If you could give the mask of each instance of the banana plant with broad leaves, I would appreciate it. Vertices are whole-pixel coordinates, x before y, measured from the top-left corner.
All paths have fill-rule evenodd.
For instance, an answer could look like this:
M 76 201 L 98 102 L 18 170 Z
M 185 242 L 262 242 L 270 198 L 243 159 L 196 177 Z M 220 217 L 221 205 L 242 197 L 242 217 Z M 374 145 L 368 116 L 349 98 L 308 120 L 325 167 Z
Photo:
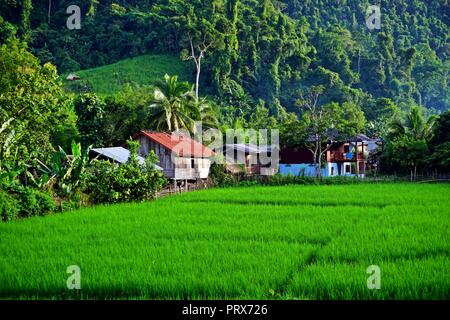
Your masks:
M 89 155 L 90 147 L 83 151 L 80 143 L 71 142 L 71 155 L 69 155 L 59 146 L 58 151 L 53 154 L 51 166 L 48 166 L 38 160 L 40 173 L 38 178 L 30 174 L 29 175 L 30 180 L 38 187 L 43 188 L 53 183 L 55 187 L 55 190 L 63 196 L 68 196 L 78 191 L 82 185 L 84 172 L 89 162 Z
M 14 141 L 17 135 L 15 130 L 7 131 L 8 128 L 14 120 L 14 118 L 10 118 L 0 126 L 0 189 L 7 190 L 11 190 L 19 184 L 19 176 L 24 172 L 25 168 L 25 164 L 21 161 L 17 160 L 18 148 L 13 148 Z
M 24 172 L 24 166 L 21 162 L 17 163 L 13 161 L 3 160 L 5 161 L 0 161 L 0 189 L 7 190 L 13 189 L 14 187 L 18 185 L 18 176 Z

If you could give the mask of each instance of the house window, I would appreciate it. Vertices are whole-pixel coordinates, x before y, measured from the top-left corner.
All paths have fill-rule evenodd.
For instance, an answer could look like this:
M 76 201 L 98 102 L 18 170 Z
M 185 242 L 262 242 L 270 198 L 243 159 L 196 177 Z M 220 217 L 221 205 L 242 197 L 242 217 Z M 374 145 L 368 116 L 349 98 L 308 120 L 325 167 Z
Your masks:
M 346 174 L 351 174 L 351 165 L 346 164 L 348 165 L 345 166 L 345 170 Z
M 333 167 L 331 167 L 331 176 L 334 176 L 335 174 L 335 168 Z
M 194 158 L 191 158 L 191 168 L 193 168 L 194 170 L 195 166 L 195 162 Z
M 349 145 L 345 145 L 344 148 L 344 153 L 349 153 L 350 151 L 350 146 Z

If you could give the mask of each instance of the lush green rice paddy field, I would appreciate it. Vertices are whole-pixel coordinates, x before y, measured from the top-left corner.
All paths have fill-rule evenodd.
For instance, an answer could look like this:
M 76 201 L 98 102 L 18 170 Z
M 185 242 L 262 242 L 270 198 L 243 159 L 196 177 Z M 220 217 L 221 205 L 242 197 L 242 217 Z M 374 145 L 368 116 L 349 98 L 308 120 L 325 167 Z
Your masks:
M 45 217 L 0 224 L 0 298 L 47 298 L 122 299 L 133 298 L 156 299 L 235 299 L 450 299 L 450 184 L 365 184 L 363 185 L 259 187 L 209 190 L 165 198 L 148 203 L 99 207 Z M 68 290 L 66 267 L 77 264 L 81 269 L 81 290 Z M 381 268 L 381 290 L 369 290 L 367 286 L 367 269 L 372 264 Z

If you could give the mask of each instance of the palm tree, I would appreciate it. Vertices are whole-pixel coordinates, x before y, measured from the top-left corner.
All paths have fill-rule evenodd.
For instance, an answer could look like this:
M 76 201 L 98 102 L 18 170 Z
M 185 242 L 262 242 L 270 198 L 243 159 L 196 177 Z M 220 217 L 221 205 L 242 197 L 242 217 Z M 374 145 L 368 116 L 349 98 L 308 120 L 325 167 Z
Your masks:
M 158 130 L 177 131 L 181 129 L 186 129 L 192 132 L 194 128 L 194 121 L 200 118 L 200 111 L 193 102 L 195 98 L 193 95 L 193 87 L 186 82 L 178 82 L 178 76 L 170 76 L 166 74 L 163 80 L 158 80 L 155 84 L 154 94 L 150 108 L 150 116 L 151 124 Z
M 390 143 L 393 155 L 392 156 L 395 161 L 399 163 L 404 163 L 411 167 L 411 181 L 415 181 L 417 174 L 417 167 L 425 161 L 428 151 L 428 142 L 432 139 L 434 128 L 434 124 L 436 120 L 436 116 L 431 116 L 425 119 L 417 107 L 413 107 L 405 117 L 404 121 L 396 120 L 391 124 Z
M 203 128 L 218 128 L 219 126 L 219 122 L 217 116 L 218 112 L 217 107 L 212 105 L 206 98 L 202 98 L 199 100 L 197 100 L 192 103 L 196 104 L 196 108 L 199 110 L 200 116 L 202 123 Z
M 436 116 L 431 116 L 424 120 L 424 118 L 417 107 L 413 107 L 407 115 L 404 121 L 398 120 L 394 121 L 391 126 L 391 134 L 394 138 L 403 136 L 407 135 L 417 140 L 424 140 L 428 141 L 432 137 L 433 133 L 433 127 L 436 120 Z
M 154 96 L 150 108 L 150 124 L 158 130 L 169 131 L 177 131 L 181 129 L 185 129 L 192 133 L 195 131 L 195 121 L 202 121 L 204 127 L 217 127 L 218 122 L 215 111 L 211 106 L 207 99 L 204 98 L 199 100 L 195 98 L 193 87 L 187 82 L 178 82 L 178 76 L 173 76 L 165 75 L 164 80 L 160 80 L 155 83 Z

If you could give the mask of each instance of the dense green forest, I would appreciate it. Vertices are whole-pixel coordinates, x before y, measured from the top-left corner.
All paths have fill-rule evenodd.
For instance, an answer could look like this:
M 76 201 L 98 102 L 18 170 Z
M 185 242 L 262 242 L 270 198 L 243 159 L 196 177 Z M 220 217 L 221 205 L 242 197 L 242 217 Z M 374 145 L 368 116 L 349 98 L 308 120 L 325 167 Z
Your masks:
M 189 37 L 193 37 L 194 43 L 200 45 L 204 40 L 212 45 L 206 52 L 201 79 L 201 92 L 219 97 L 221 101 L 237 107 L 250 107 L 262 99 L 272 113 L 276 113 L 280 105 L 289 111 L 294 111 L 300 90 L 315 83 L 329 86 L 328 98 L 339 103 L 352 99 L 365 110 L 373 109 L 377 98 L 390 98 L 398 105 L 406 109 L 413 103 L 444 112 L 450 106 L 448 84 L 449 52 L 448 1 L 423 1 L 417 0 L 381 1 L 382 14 L 382 30 L 368 30 L 364 18 L 370 1 L 350 0 L 303 1 L 297 0 L 272 1 L 238 0 L 188 1 L 165 0 L 143 1 L 77 1 L 83 15 L 81 30 L 70 30 L 65 27 L 68 15 L 65 10 L 73 1 L 33 1 L 6 0 L 0 7 L 4 20 L 11 22 L 13 26 L 2 24 L 0 36 L 4 38 L 14 27 L 29 43 L 30 49 L 41 61 L 54 63 L 60 72 L 70 72 L 99 66 L 148 53 L 167 53 L 181 56 L 190 54 Z
M 327 0 L 143 0 L 97 0 L 61 1 L 3 0 L 0 4 L 0 189 L 18 195 L 33 191 L 16 190 L 17 184 L 45 190 L 53 183 L 52 189 L 61 200 L 88 191 L 89 181 L 80 182 L 85 170 L 86 148 L 121 145 L 139 129 L 170 130 L 182 127 L 192 131 L 194 122 L 202 120 L 205 127 L 226 128 L 280 129 L 281 144 L 305 144 L 310 136 L 318 137 L 317 144 L 326 143 L 329 130 L 337 131 L 342 137 L 362 133 L 385 140 L 382 168 L 384 172 L 448 171 L 450 166 L 449 107 L 448 75 L 450 63 L 448 0 L 403 0 L 391 1 Z M 369 30 L 366 23 L 368 6 L 373 4 L 381 6 L 381 29 Z M 80 28 L 70 29 L 66 24 L 74 12 L 67 12 L 68 6 L 76 4 L 81 10 Z M 82 76 L 81 81 L 63 82 L 67 75 L 74 72 Z M 137 196 L 148 196 L 164 184 L 160 179 L 146 194 Z M 145 170 L 149 176 L 156 176 L 149 165 Z M 128 173 L 139 171 L 135 162 Z M 119 177 L 118 172 L 107 172 L 112 177 Z M 122 191 L 117 191 L 113 199 L 118 200 Z M 68 159 L 67 153 L 75 153 L 77 157 Z M 99 165 L 96 172 L 107 169 Z

